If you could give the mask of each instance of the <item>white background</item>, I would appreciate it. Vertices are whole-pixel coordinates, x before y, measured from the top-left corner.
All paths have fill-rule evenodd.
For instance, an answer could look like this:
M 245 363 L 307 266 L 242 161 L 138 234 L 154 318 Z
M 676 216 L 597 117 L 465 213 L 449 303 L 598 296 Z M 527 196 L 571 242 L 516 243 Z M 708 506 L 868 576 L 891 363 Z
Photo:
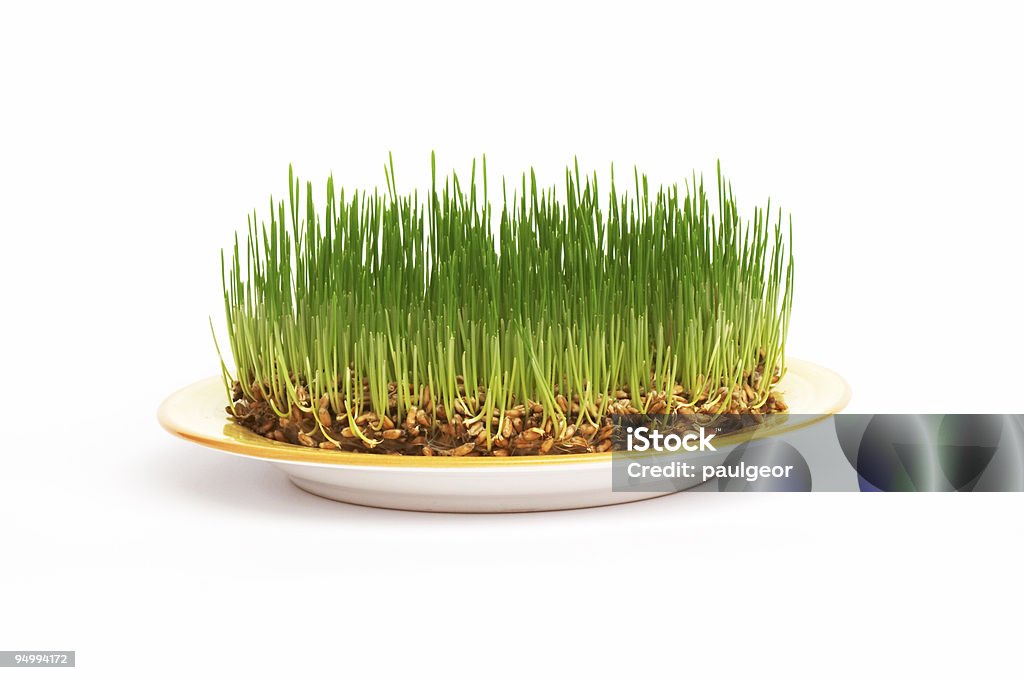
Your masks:
M 328 171 L 348 187 L 378 186 L 389 150 L 405 188 L 428 183 L 431 148 L 444 168 L 467 171 L 472 156 L 486 151 L 493 178 L 532 166 L 552 183 L 576 154 L 585 169 L 642 167 L 657 182 L 683 181 L 692 169 L 712 173 L 719 157 L 745 208 L 770 196 L 793 214 L 799 271 L 790 354 L 831 366 L 849 379 L 859 412 L 1024 412 L 1021 363 L 1022 107 L 1020 18 L 1009 3 L 857 3 L 855 7 L 702 3 L 690 7 L 516 2 L 499 5 L 250 6 L 8 3 L 0 19 L 0 212 L 4 303 L 0 464 L 0 649 L 77 649 L 78 669 L 36 673 L 104 677 L 201 674 L 304 676 L 637 676 L 656 671 L 731 677 L 770 670 L 792 677 L 1020 672 L 1022 496 L 682 495 L 623 507 L 521 516 L 434 516 L 351 507 L 304 495 L 268 466 L 212 453 L 172 438 L 156 426 L 155 407 L 172 390 L 217 371 L 206 315 L 220 316 L 219 253 L 254 208 L 265 215 L 268 195 L 284 196 L 288 162 L 320 189 Z

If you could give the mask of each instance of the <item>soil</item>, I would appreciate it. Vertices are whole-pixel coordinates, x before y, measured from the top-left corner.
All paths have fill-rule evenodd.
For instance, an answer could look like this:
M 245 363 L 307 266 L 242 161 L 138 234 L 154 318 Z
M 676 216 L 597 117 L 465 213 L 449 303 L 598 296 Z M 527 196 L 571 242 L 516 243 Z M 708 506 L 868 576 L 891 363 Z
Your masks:
M 289 414 L 282 418 L 262 396 L 266 392 L 256 383 L 249 392 L 257 397 L 247 397 L 237 382 L 233 388 L 233 405 L 226 410 L 237 423 L 269 439 L 308 447 L 398 455 L 445 456 L 516 456 L 574 454 L 608 451 L 611 447 L 614 427 L 612 416 L 646 413 L 692 415 L 696 423 L 710 422 L 719 411 L 727 392 L 724 387 L 710 397 L 704 394 L 692 401 L 679 385 L 668 395 L 660 391 L 642 394 L 643 412 L 635 406 L 628 390 L 617 390 L 604 415 L 586 414 L 578 426 L 580 412 L 577 399 L 571 402 L 562 395 L 555 395 L 561 410 L 569 414 L 567 421 L 554 422 L 552 418 L 545 419 L 541 405 L 529 400 L 503 412 L 494 409 L 488 429 L 484 418 L 465 405 L 465 389 L 460 387 L 464 399 L 456 401 L 456 413 L 447 414 L 443 405 L 435 404 L 426 388 L 418 401 L 424 408 L 414 408 L 399 419 L 396 400 L 397 385 L 392 384 L 388 413 L 382 414 L 367 411 L 340 418 L 325 395 L 316 406 L 312 404 L 303 385 L 296 390 L 303 409 L 293 405 Z M 752 404 L 756 394 L 749 382 L 735 387 L 727 413 L 742 415 L 743 419 L 729 419 L 732 428 L 739 429 L 741 420 L 755 426 L 767 415 L 786 412 L 788 408 L 780 396 L 772 391 L 762 406 Z M 485 391 L 481 389 L 476 396 L 479 404 L 485 403 Z M 368 387 L 362 403 L 369 405 Z

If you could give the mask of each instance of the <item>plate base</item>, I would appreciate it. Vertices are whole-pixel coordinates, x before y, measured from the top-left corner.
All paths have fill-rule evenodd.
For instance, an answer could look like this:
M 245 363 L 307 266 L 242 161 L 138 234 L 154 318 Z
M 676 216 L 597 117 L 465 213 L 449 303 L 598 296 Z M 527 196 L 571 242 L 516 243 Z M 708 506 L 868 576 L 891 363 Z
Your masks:
M 647 493 L 613 492 L 609 489 L 583 491 L 573 494 L 558 492 L 547 494 L 486 494 L 470 493 L 464 494 L 450 493 L 446 495 L 388 491 L 384 489 L 369 489 L 325 481 L 320 481 L 288 471 L 289 480 L 301 490 L 326 499 L 362 506 L 409 511 L 453 513 L 512 513 L 589 508 L 635 502 L 668 495 L 676 491 Z

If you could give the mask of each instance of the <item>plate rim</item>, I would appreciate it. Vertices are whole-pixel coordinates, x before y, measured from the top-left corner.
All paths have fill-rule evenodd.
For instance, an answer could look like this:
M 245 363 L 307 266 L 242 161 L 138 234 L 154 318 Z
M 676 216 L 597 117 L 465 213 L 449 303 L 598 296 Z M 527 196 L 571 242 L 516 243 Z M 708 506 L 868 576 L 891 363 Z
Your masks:
M 182 423 L 181 408 L 177 402 L 187 393 L 200 387 L 216 383 L 223 389 L 222 378 L 214 376 L 190 384 L 177 390 L 163 400 L 157 412 L 157 419 L 162 427 L 173 435 L 205 447 L 244 457 L 274 462 L 337 468 L 441 470 L 495 468 L 510 469 L 543 466 L 563 466 L 575 464 L 593 465 L 612 461 L 614 452 L 526 456 L 492 457 L 412 456 L 324 450 L 268 440 L 254 433 L 250 434 L 253 439 L 234 437 L 227 432 L 232 428 L 242 428 L 230 422 L 225 413 L 223 420 L 225 432 L 218 438 L 202 432 L 197 426 L 189 426 L 187 416 Z M 841 389 L 841 396 L 819 414 L 799 414 L 814 416 L 774 428 L 770 434 L 775 435 L 808 426 L 842 410 L 850 401 L 852 391 L 847 381 L 834 371 L 815 363 L 795 358 L 787 358 L 787 371 L 799 366 L 821 374 Z M 735 435 L 725 440 L 735 439 L 737 443 L 743 439 L 744 435 Z

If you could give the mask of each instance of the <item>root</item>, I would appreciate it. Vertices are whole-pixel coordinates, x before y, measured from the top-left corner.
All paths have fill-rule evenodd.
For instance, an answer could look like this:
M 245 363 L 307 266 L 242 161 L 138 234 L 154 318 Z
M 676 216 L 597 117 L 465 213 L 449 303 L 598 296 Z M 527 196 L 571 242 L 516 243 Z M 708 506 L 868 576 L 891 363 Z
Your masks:
M 677 385 L 668 393 L 651 390 L 639 396 L 645 410 L 638 410 L 627 387 L 608 395 L 603 415 L 580 407 L 579 398 L 555 394 L 562 417 L 546 414 L 541 404 L 528 400 L 505 410 L 493 409 L 489 416 L 481 409 L 474 412 L 465 399 L 456 401 L 456 413 L 448 415 L 440 404 L 434 408 L 428 390 L 412 399 L 422 404 L 399 414 L 396 383 L 389 386 L 389 409 L 382 414 L 366 410 L 350 419 L 347 413 L 336 414 L 325 395 L 314 408 L 303 385 L 296 389 L 297 396 L 306 399 L 302 406 L 292 405 L 289 413 L 282 417 L 266 397 L 269 389 L 255 384 L 250 392 L 255 396 L 250 399 L 236 382 L 232 390 L 233 404 L 225 409 L 235 422 L 258 434 L 275 441 L 314 448 L 397 455 L 448 456 L 520 456 L 576 454 L 600 452 L 611 450 L 615 415 L 693 415 L 697 421 L 724 414 L 745 416 L 731 421 L 737 429 L 741 420 L 752 426 L 763 421 L 764 416 L 789 411 L 781 396 L 771 390 L 760 400 L 755 386 L 748 381 L 729 390 L 723 388 L 694 397 Z M 486 404 L 486 389 L 480 388 L 474 403 Z M 368 388 L 362 403 L 370 403 Z

